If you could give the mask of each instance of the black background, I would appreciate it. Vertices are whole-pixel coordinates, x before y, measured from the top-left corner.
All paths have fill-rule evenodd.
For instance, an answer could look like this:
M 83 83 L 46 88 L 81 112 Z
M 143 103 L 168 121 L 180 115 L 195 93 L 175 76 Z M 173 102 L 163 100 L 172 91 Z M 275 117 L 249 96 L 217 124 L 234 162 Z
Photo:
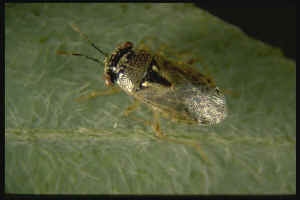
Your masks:
M 266 1 L 270 4 L 261 5 L 253 4 L 243 2 L 235 1 L 240 3 L 230 5 L 222 4 L 218 4 L 213 5 L 207 4 L 195 3 L 195 5 L 222 19 L 222 20 L 239 27 L 241 29 L 249 36 L 269 44 L 275 47 L 279 47 L 284 53 L 288 57 L 296 60 L 296 3 L 285 1 L 285 3 L 274 3 L 271 1 Z

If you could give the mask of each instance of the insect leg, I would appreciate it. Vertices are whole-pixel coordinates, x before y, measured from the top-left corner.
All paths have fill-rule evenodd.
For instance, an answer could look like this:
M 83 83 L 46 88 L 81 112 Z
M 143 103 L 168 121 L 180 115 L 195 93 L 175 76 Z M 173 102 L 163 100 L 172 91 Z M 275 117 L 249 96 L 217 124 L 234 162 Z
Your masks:
M 162 42 L 158 37 L 152 36 L 146 36 L 141 40 L 139 46 L 138 44 L 138 49 L 149 51 L 151 51 L 149 47 L 147 45 L 148 42 L 150 46 L 153 46 L 153 42 L 154 40 L 159 41 L 160 44 L 158 48 L 155 52 L 159 55 L 161 56 L 172 55 L 176 57 L 177 57 L 178 60 L 182 60 L 185 57 L 191 57 L 192 55 L 193 54 L 184 52 L 180 53 L 173 50 L 175 49 L 169 47 L 167 44 Z M 197 59 L 191 58 L 185 62 L 177 61 L 177 64 L 183 64 L 183 63 L 192 65 L 193 64 L 200 61 L 200 59 Z
M 206 156 L 204 152 L 202 150 L 199 144 L 196 142 L 192 140 L 186 139 L 177 139 L 169 137 L 168 136 L 163 134 L 160 128 L 159 121 L 159 114 L 157 111 L 153 111 L 153 117 L 152 128 L 154 129 L 155 133 L 156 136 L 160 139 L 179 144 L 189 145 L 197 149 L 197 150 L 203 159 L 205 161 L 209 163 L 209 161 Z
M 160 131 L 159 118 L 159 113 L 157 111 L 153 111 L 153 120 L 152 127 L 154 130 L 157 137 L 162 139 L 164 136 L 161 130 Z
M 122 90 L 118 87 L 114 87 L 110 88 L 106 90 L 98 92 L 92 92 L 87 95 L 83 95 L 75 99 L 75 101 L 79 102 L 84 100 L 88 100 L 92 98 L 94 98 L 98 96 L 110 95 L 115 94 L 121 91 Z
M 239 97 L 240 95 L 240 93 L 238 92 L 233 91 L 229 89 L 222 89 L 221 91 L 225 94 L 231 95 L 231 96 L 235 97 Z
M 145 44 L 149 42 L 150 46 L 154 44 L 153 43 L 154 40 L 159 41 L 160 44 L 158 48 L 155 52 L 160 55 L 162 56 L 169 55 L 175 56 L 178 60 L 185 60 L 184 62 L 180 61 L 177 61 L 178 64 L 187 64 L 192 65 L 197 62 L 199 62 L 201 63 L 203 59 L 201 58 L 190 58 L 194 54 L 185 51 L 181 52 L 178 52 L 171 48 L 165 43 L 162 42 L 158 37 L 154 36 L 147 36 L 143 38 L 138 46 L 138 49 L 149 50 L 151 49 Z M 189 58 L 189 59 L 185 59 L 185 58 Z
M 141 102 L 135 99 L 134 100 L 133 104 L 128 107 L 124 112 L 124 115 L 127 116 L 136 109 L 140 106 Z

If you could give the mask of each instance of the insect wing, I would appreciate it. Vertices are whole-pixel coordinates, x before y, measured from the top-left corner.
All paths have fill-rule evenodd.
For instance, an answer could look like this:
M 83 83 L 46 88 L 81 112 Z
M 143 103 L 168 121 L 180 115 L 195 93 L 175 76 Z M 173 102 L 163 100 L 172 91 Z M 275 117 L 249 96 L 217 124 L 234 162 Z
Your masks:
M 164 117 L 173 119 L 174 120 L 184 121 L 187 123 L 195 123 L 196 119 L 192 117 L 186 108 L 186 104 L 185 106 L 183 99 L 184 99 L 181 95 L 180 96 L 181 92 L 179 88 L 173 90 L 168 87 L 160 86 L 159 85 L 155 87 L 149 87 L 144 89 L 137 92 L 136 91 L 135 97 L 145 103 L 152 107 L 154 109 L 160 111 L 163 115 Z
M 218 123 L 223 120 L 226 116 L 225 98 L 223 94 L 216 88 L 211 89 L 203 87 L 196 86 L 190 83 L 188 84 L 177 85 L 174 88 L 161 86 L 158 85 L 146 88 L 135 93 L 135 97 L 159 111 L 166 117 L 174 120 L 183 121 L 186 123 L 198 123 L 202 125 L 209 125 Z

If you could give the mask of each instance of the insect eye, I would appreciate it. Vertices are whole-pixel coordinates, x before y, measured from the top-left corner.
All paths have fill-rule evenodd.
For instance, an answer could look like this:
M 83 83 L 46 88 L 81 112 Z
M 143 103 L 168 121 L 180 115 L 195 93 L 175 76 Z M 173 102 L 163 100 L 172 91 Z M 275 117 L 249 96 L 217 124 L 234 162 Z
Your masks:
M 125 48 L 132 48 L 133 47 L 133 43 L 128 41 L 124 43 L 122 47 Z

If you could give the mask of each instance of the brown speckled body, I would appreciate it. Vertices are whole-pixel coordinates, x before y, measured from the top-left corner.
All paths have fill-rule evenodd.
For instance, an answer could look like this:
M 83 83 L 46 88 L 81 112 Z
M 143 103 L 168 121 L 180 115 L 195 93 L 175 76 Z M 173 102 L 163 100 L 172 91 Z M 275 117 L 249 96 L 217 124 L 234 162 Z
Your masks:
M 110 57 L 107 57 L 104 62 L 105 64 L 104 75 L 108 86 L 116 84 L 129 95 L 132 96 L 148 105 L 153 109 L 159 111 L 164 116 L 176 121 L 182 121 L 188 123 L 197 123 L 203 125 L 210 125 L 219 123 L 226 117 L 227 113 L 226 102 L 225 97 L 222 93 L 216 86 L 213 80 L 205 76 L 189 65 L 177 64 L 161 56 L 142 49 L 138 49 L 134 50 L 132 42 L 127 42 L 115 49 Z

